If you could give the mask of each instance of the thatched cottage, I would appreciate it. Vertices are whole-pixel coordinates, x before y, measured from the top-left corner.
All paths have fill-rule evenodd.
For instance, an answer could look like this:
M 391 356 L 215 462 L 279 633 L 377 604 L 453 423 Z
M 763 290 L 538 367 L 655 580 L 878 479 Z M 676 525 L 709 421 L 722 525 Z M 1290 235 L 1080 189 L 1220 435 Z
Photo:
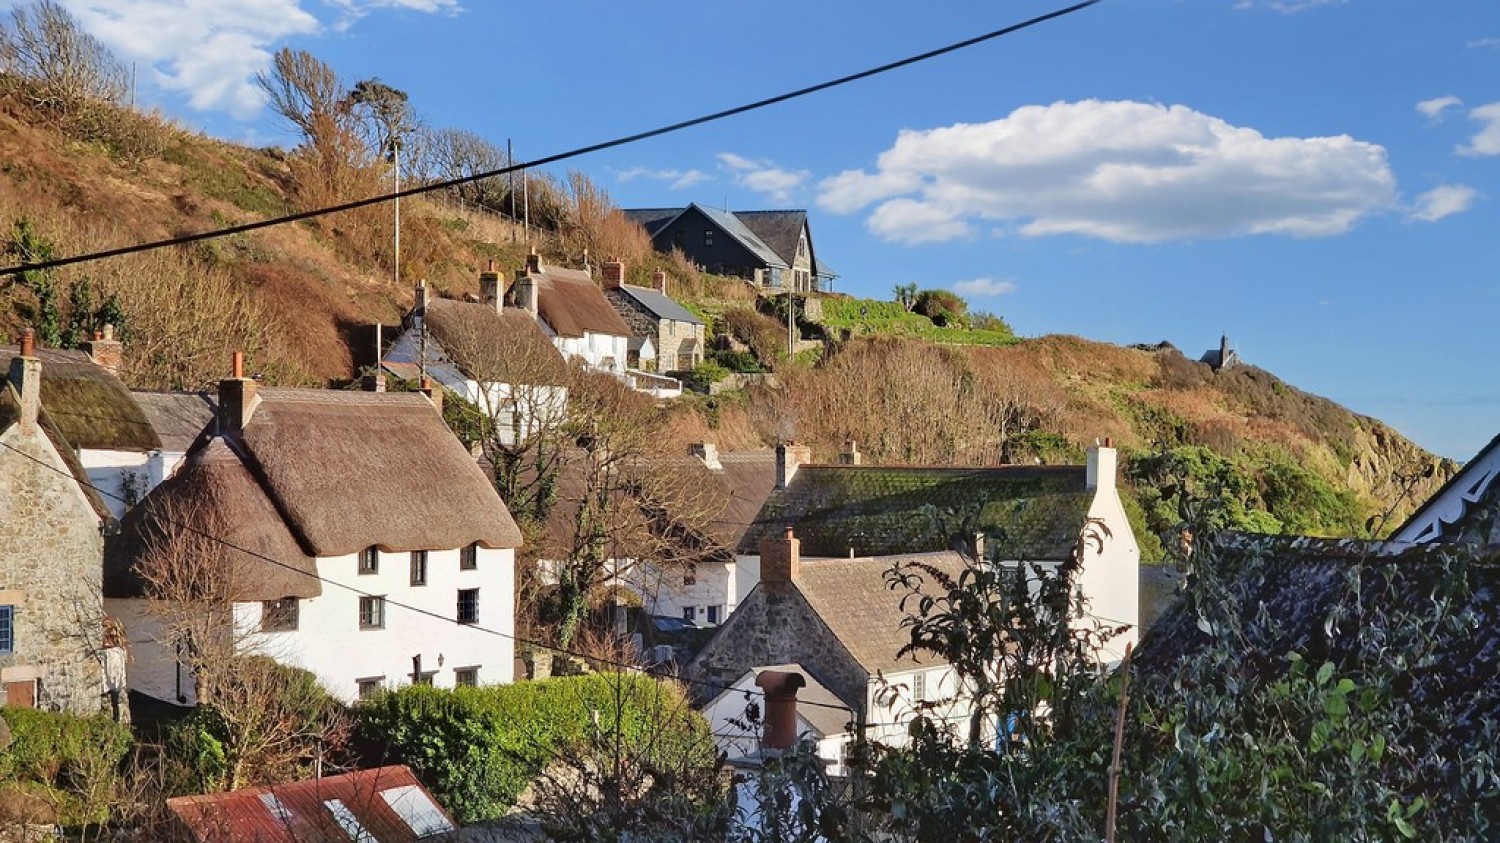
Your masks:
M 169 573 L 196 564 L 209 582 L 206 592 L 232 606 L 233 628 L 222 631 L 237 651 L 259 653 L 311 670 L 334 695 L 349 701 L 387 685 L 417 682 L 446 686 L 510 682 L 513 676 L 514 554 L 522 538 L 505 506 L 473 458 L 452 435 L 428 398 L 421 394 L 261 388 L 243 375 L 237 356 L 234 376 L 220 383 L 217 424 L 194 443 L 177 472 L 130 512 L 107 552 L 104 587 L 106 608 L 126 626 L 133 654 L 129 677 L 131 691 L 180 705 L 195 702 L 193 678 L 177 658 L 178 647 L 196 648 L 201 642 L 173 640 L 178 613 L 195 605 L 172 592 Z

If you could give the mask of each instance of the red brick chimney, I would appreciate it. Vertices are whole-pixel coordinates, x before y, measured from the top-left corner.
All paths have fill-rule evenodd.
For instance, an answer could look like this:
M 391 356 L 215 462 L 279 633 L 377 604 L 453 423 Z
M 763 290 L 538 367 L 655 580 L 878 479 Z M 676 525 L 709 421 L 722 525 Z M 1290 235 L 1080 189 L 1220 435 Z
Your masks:
M 489 260 L 485 270 L 481 271 L 479 278 L 481 290 L 481 298 L 482 302 L 495 308 L 497 312 L 503 309 L 504 290 L 502 284 L 500 273 L 496 270 L 493 260 Z
M 117 376 L 123 361 L 123 344 L 115 338 L 115 327 L 111 324 L 106 324 L 102 332 L 96 332 L 92 339 L 83 343 L 82 348 L 96 364 L 113 374 Z
M 765 692 L 763 750 L 781 751 L 792 747 L 797 739 L 797 691 L 806 685 L 806 678 L 798 673 L 766 670 L 758 674 L 754 683 Z
M 240 350 L 232 353 L 232 367 L 231 376 L 220 381 L 219 392 L 218 431 L 222 434 L 241 431 L 248 422 L 258 401 L 257 394 L 257 383 L 244 375 L 244 355 Z
M 28 435 L 36 433 L 40 407 L 40 391 L 41 363 L 36 354 L 34 329 L 27 327 L 21 335 L 19 354 L 11 360 L 9 374 L 9 381 L 20 397 L 20 415 L 18 422 L 21 432 Z
M 767 584 L 786 584 L 795 582 L 800 572 L 800 540 L 795 537 L 792 526 L 788 526 L 781 537 L 763 539 L 759 545 L 760 554 L 761 582 Z
M 662 270 L 655 270 L 652 275 L 652 287 L 658 292 L 667 296 L 667 273 Z
M 430 378 L 423 378 L 420 384 L 418 391 L 425 395 L 432 404 L 441 417 L 443 410 L 443 387 L 435 382 Z
M 603 289 L 617 289 L 625 283 L 625 264 L 616 258 L 602 263 L 601 269 Z

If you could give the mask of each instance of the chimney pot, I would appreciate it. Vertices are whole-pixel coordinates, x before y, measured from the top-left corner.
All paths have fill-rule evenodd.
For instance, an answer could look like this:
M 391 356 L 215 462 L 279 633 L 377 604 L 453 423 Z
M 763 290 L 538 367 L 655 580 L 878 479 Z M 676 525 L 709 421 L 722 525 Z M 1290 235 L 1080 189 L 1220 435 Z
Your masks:
M 18 393 L 20 400 L 20 415 L 18 422 L 21 431 L 26 434 L 36 433 L 40 409 L 40 392 L 41 362 L 36 355 L 34 329 L 26 328 L 22 333 L 19 354 L 11 361 L 9 375 L 10 384 Z
M 787 526 L 782 537 L 762 539 L 759 547 L 760 553 L 761 581 L 766 584 L 775 585 L 795 582 L 800 572 L 800 541 L 794 534 L 793 527 Z
M 98 365 L 116 376 L 123 362 L 123 344 L 115 339 L 113 325 L 107 323 L 102 330 L 95 330 L 92 339 L 82 343 L 81 349 Z
M 420 382 L 419 391 L 428 398 L 440 416 L 442 415 L 443 407 L 443 388 L 435 383 L 430 377 L 423 377 Z
M 27 327 L 22 332 L 20 344 L 20 357 L 35 357 L 35 332 L 33 328 Z
M 240 379 L 244 378 L 244 356 L 242 351 L 235 350 L 232 354 L 231 378 Z
M 92 335 L 92 339 L 96 341 L 102 340 L 104 337 L 103 330 L 95 330 Z
M 762 739 L 763 749 L 778 751 L 788 749 L 795 743 L 797 736 L 797 691 L 806 686 L 806 678 L 798 673 L 766 670 L 759 673 L 754 683 L 763 690 L 765 695 L 765 733 Z
M 1117 484 L 1117 452 L 1112 446 L 1112 440 L 1106 438 L 1104 446 L 1097 445 L 1088 449 L 1086 465 L 1086 489 L 1111 488 Z

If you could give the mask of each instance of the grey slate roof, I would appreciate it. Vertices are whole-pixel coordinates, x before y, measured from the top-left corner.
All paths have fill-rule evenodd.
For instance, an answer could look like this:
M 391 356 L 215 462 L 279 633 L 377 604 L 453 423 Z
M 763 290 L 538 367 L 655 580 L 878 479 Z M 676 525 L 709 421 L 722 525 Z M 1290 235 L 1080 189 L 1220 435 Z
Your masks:
M 185 452 L 214 419 L 217 406 L 217 397 L 205 392 L 175 392 L 133 391 L 132 396 L 161 440 L 162 449 L 169 451 Z
M 670 208 L 630 209 L 621 211 L 625 217 L 641 225 L 645 228 L 649 236 L 653 237 L 667 224 L 681 214 L 684 209 L 683 207 Z
M 959 553 L 947 552 L 844 559 L 803 560 L 794 585 L 839 641 L 869 675 L 942 664 L 938 657 L 929 653 L 898 655 L 910 641 L 910 632 L 900 624 L 906 614 L 901 605 L 905 590 L 891 590 L 884 575 L 898 562 L 915 561 L 932 566 L 957 579 L 967 564 Z
M 802 542 L 802 555 L 809 557 L 847 556 L 851 553 L 877 556 L 946 550 L 980 531 L 997 535 L 995 545 L 1005 557 L 1044 561 L 1070 558 L 1095 493 L 1086 488 L 1086 469 L 1081 466 L 1007 466 L 987 468 L 936 468 L 808 465 L 800 468 L 785 489 L 774 491 L 741 541 L 737 553 L 758 556 L 760 541 L 792 525 Z
M 676 301 L 654 289 L 623 284 L 618 290 L 631 298 L 659 319 L 667 319 L 699 325 L 703 324 L 701 320 Z

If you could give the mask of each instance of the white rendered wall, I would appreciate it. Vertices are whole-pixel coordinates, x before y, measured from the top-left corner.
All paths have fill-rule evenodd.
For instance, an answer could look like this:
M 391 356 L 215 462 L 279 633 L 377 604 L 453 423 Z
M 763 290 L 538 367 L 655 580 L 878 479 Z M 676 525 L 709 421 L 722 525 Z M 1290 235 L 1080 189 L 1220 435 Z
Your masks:
M 78 454 L 80 462 L 85 469 L 90 484 L 96 488 L 115 519 L 123 518 L 126 508 L 126 500 L 137 502 L 151 486 L 151 456 L 148 452 L 83 449 Z
M 1088 512 L 1089 519 L 1098 519 L 1108 530 L 1095 529 L 1088 535 L 1078 581 L 1085 603 L 1085 611 L 1106 626 L 1128 625 L 1129 629 L 1109 641 L 1101 658 L 1108 663 L 1123 659 L 1125 646 L 1139 644 L 1139 605 L 1140 551 L 1117 491 L 1112 485 L 1101 485 Z
M 701 712 L 707 720 L 719 751 L 725 754 L 730 761 L 758 756 L 760 749 L 760 731 L 749 727 L 745 715 L 747 703 L 754 701 L 759 707 L 763 718 L 765 710 L 763 692 L 755 683 L 756 673 L 752 669 L 732 685 L 732 689 L 717 696 Z M 799 738 L 806 737 L 817 741 L 818 756 L 828 763 L 827 772 L 831 775 L 842 775 L 843 746 L 853 738 L 847 731 L 826 735 L 819 731 L 799 710 L 797 729 Z
M 625 583 L 642 597 L 643 604 L 651 614 L 684 617 L 684 608 L 694 608 L 693 620 L 700 625 L 708 624 L 707 607 L 721 606 L 721 613 L 714 623 L 721 626 L 736 604 L 735 579 L 735 562 L 724 563 L 702 564 L 696 566 L 693 585 L 685 584 L 685 566 L 676 565 L 665 568 L 648 563 L 638 564 L 624 574 Z
M 433 685 L 453 688 L 456 668 L 478 667 L 479 684 L 509 683 L 514 677 L 514 549 L 478 549 L 477 570 L 459 570 L 459 550 L 429 551 L 426 586 L 410 586 L 410 553 L 381 553 L 378 573 L 359 575 L 356 555 L 319 560 L 319 573 L 325 580 L 321 596 L 299 601 L 299 622 L 296 631 L 248 634 L 242 639 L 245 650 L 310 670 L 330 693 L 349 703 L 357 698 L 358 680 L 382 677 L 390 688 L 411 683 L 414 656 L 421 655 L 423 672 L 434 672 Z M 128 673 L 131 688 L 159 699 L 177 701 L 175 654 L 156 640 L 156 626 L 145 611 L 145 600 L 110 600 L 105 608 L 125 623 L 134 658 Z M 365 630 L 359 624 L 359 595 L 339 585 L 387 598 L 384 628 Z M 479 621 L 474 626 L 455 624 L 458 589 L 479 588 Z M 244 631 L 259 628 L 261 603 L 236 604 L 236 617 Z M 392 605 L 393 600 L 434 613 L 433 617 Z
M 959 738 L 965 738 L 972 706 L 968 696 L 959 694 L 959 677 L 949 665 L 933 665 L 885 674 L 886 685 L 873 680 L 868 684 L 866 704 L 869 738 L 900 748 L 908 743 L 907 725 L 916 713 L 915 704 L 920 701 L 937 704 L 927 712 L 929 717 L 946 722 L 954 727 Z M 916 678 L 919 673 L 924 676 L 925 690 L 919 700 L 916 695 Z

